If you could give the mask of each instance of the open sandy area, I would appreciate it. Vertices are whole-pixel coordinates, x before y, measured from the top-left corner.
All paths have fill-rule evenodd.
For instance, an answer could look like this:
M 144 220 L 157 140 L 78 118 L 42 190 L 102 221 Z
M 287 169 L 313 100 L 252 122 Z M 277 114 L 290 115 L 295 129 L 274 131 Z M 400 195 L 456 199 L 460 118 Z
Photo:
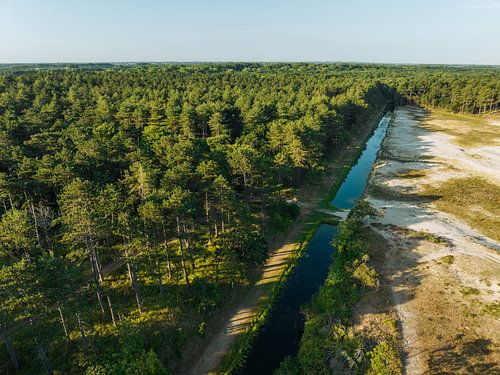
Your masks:
M 367 199 L 383 213 L 383 217 L 371 225 L 388 243 L 378 270 L 389 300 L 396 314 L 402 341 L 401 347 L 406 374 L 500 374 L 500 246 L 496 224 L 500 216 L 500 208 L 497 204 L 500 194 L 500 130 L 497 119 L 469 121 L 464 117 L 444 117 L 416 107 L 402 107 L 395 110 L 395 115 L 367 188 Z M 441 188 L 451 181 L 470 181 L 478 181 L 489 189 L 487 199 L 469 196 L 457 203 L 455 196 L 445 196 L 448 190 Z M 436 193 L 434 197 L 423 193 L 430 189 Z M 474 220 L 478 214 L 485 220 Z

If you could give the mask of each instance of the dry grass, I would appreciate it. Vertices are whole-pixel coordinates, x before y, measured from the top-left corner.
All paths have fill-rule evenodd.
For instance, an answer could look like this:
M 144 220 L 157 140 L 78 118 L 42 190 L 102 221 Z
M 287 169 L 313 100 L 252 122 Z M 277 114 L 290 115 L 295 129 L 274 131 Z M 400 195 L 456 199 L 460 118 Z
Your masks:
M 444 132 L 454 137 L 453 142 L 462 147 L 475 147 L 487 145 L 495 145 L 499 143 L 500 135 L 500 127 L 491 124 L 488 118 L 462 114 L 456 114 L 439 111 L 433 111 L 431 119 L 423 123 L 423 127 L 429 130 Z
M 379 250 L 386 256 L 377 270 L 380 274 L 382 290 L 392 290 L 392 296 L 388 296 L 398 313 L 398 326 L 401 327 L 404 340 L 402 349 L 406 372 L 411 374 L 497 374 L 499 355 L 498 317 L 499 307 L 498 302 L 491 300 L 490 292 L 493 288 L 483 285 L 478 285 L 474 281 L 484 274 L 489 274 L 498 270 L 497 264 L 482 259 L 461 254 L 450 255 L 424 262 L 418 259 L 443 250 L 442 245 L 428 241 L 416 232 L 403 227 L 381 226 L 380 229 L 390 234 L 390 244 Z
M 397 176 L 397 177 L 407 179 L 411 179 L 425 177 L 428 175 L 428 172 L 422 169 L 418 169 L 416 170 L 407 170 L 400 172 Z
M 437 186 L 427 186 L 421 194 L 425 196 L 433 196 L 438 209 L 451 214 L 459 218 L 491 238 L 500 241 L 500 187 L 482 178 L 474 177 L 458 178 L 448 180 Z

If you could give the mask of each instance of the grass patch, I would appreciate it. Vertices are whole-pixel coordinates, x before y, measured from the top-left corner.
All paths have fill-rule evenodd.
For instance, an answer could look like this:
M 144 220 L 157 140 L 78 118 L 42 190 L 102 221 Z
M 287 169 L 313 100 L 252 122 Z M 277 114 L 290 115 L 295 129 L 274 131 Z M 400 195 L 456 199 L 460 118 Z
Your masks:
M 432 118 L 423 125 L 426 129 L 443 132 L 454 137 L 453 142 L 462 147 L 475 147 L 483 145 L 492 145 L 497 144 L 500 137 L 500 133 L 498 127 L 488 123 L 487 119 L 477 116 L 462 114 L 458 114 L 441 111 L 432 111 Z
M 453 215 L 464 221 L 481 232 L 497 241 L 500 241 L 500 216 L 499 212 L 500 202 L 500 188 L 496 185 L 483 178 L 475 177 L 463 178 L 451 179 L 438 186 L 429 186 L 425 188 L 421 195 L 434 197 L 437 208 Z
M 444 238 L 428 232 L 424 231 L 420 231 L 416 232 L 415 237 L 421 238 L 429 242 L 442 245 L 448 245 L 448 241 Z
M 397 176 L 397 177 L 407 179 L 419 178 L 424 177 L 427 175 L 427 172 L 423 170 L 419 169 L 421 170 L 407 170 L 400 172 Z
M 485 304 L 483 307 L 483 311 L 487 314 L 492 316 L 497 319 L 500 319 L 500 303 L 491 303 L 489 304 Z
M 448 266 L 453 264 L 455 259 L 453 255 L 447 255 L 441 259 L 442 263 Z
M 413 202 L 418 201 L 423 201 L 429 199 L 429 197 L 424 197 L 423 195 L 412 193 L 406 193 L 387 186 L 375 183 L 372 182 L 368 184 L 367 193 L 371 196 L 378 199 L 384 200 L 407 201 Z
M 467 288 L 462 288 L 460 291 L 460 293 L 464 296 L 479 295 L 480 293 L 480 291 L 478 289 L 469 287 L 465 287 Z
M 376 198 L 390 200 L 394 200 L 400 198 L 400 194 L 402 197 L 402 194 L 386 186 L 379 184 L 371 183 L 368 188 L 367 190 L 369 195 Z

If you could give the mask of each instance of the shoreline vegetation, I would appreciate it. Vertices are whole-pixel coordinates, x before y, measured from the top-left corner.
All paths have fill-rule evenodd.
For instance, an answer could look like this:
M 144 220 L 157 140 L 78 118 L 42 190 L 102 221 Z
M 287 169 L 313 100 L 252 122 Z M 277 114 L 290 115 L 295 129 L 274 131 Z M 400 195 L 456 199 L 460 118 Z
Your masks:
M 257 337 L 260 331 L 265 325 L 273 309 L 275 302 L 286 283 L 289 276 L 293 271 L 316 231 L 321 224 L 337 224 L 339 220 L 320 212 L 314 210 L 316 207 L 312 207 L 312 211 L 307 217 L 304 223 L 305 228 L 301 229 L 300 240 L 293 241 L 296 243 L 293 255 L 288 258 L 288 263 L 286 268 L 281 275 L 277 283 L 272 288 L 267 297 L 267 300 L 257 316 L 251 323 L 244 334 L 237 342 L 232 345 L 230 352 L 225 355 L 222 360 L 215 373 L 220 374 L 231 374 L 243 366 L 245 361 L 246 356 L 251 349 L 252 343 Z M 364 149 L 366 142 L 372 135 L 382 117 L 386 111 L 387 104 L 380 109 L 375 111 L 373 116 L 366 121 L 368 132 L 362 131 L 360 135 L 361 139 L 353 145 L 349 146 L 355 151 L 347 158 L 348 162 L 341 165 L 339 170 L 334 178 L 335 182 L 331 185 L 325 198 L 320 200 L 316 205 L 319 208 L 332 208 L 330 203 L 347 176 L 352 166 L 356 163 Z M 343 152 L 349 154 L 348 149 Z M 333 161 L 332 164 L 338 164 Z
M 381 248 L 374 244 L 379 240 L 363 223 L 366 217 L 376 218 L 379 213 L 365 201 L 361 199 L 350 212 L 346 220 L 338 224 L 339 232 L 331 244 L 338 250 L 334 253 L 326 281 L 313 297 L 310 303 L 303 306 L 302 312 L 305 316 L 305 327 L 297 357 L 287 357 L 275 373 L 279 375 L 344 373 L 397 375 L 402 373 L 402 365 L 399 350 L 399 343 L 396 322 L 392 317 L 374 329 L 354 329 L 353 310 L 363 298 L 377 291 L 380 287 L 379 276 L 374 267 L 370 265 L 373 252 Z
M 355 134 L 359 134 L 367 117 L 387 102 L 429 105 L 457 112 L 481 114 L 498 109 L 498 68 L 353 64 L 283 64 L 223 63 L 219 64 L 111 65 L 0 67 L 0 300 L 0 362 L 5 373 L 29 373 L 122 374 L 129 370 L 147 374 L 178 372 L 188 360 L 191 342 L 201 348 L 215 328 L 211 323 L 233 298 L 252 282 L 256 270 L 261 270 L 269 255 L 267 239 L 293 225 L 301 213 L 286 200 L 297 195 L 296 191 L 325 176 L 327 160 L 351 143 Z M 346 167 L 334 176 L 349 172 Z

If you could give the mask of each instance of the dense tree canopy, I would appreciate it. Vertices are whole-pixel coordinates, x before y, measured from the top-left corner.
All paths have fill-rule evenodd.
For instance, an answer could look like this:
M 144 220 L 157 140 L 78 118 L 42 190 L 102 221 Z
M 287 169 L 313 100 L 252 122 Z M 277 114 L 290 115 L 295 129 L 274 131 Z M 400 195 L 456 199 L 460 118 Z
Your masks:
M 15 67 L 0 68 L 0 303 L 0 370 L 9 373 L 18 370 L 25 373 L 51 372 L 101 374 L 166 373 L 166 368 L 175 369 L 188 335 L 203 334 L 205 324 L 235 284 L 245 283 L 251 269 L 259 266 L 266 258 L 266 235 L 284 228 L 294 215 L 284 199 L 283 190 L 295 187 L 324 173 L 325 163 L 367 124 L 368 115 L 378 112 L 389 102 L 410 102 L 466 113 L 480 114 L 498 109 L 500 82 L 497 68 L 387 66 L 323 64 L 198 64 L 118 66 L 106 65 Z

